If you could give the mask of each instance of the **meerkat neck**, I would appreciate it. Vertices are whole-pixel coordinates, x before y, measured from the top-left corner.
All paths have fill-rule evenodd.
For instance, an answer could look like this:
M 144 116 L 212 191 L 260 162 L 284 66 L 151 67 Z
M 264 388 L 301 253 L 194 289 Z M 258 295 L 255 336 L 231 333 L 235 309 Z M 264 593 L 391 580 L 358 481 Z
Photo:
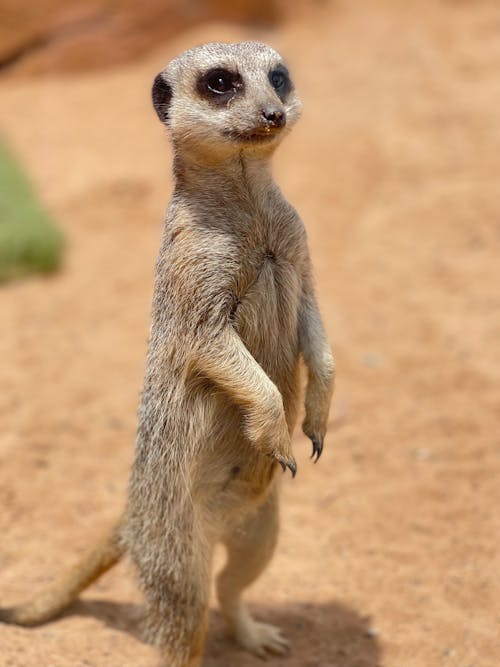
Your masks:
M 219 191 L 224 188 L 225 192 L 241 192 L 242 188 L 248 193 L 257 195 L 275 186 L 272 174 L 270 156 L 250 151 L 242 151 L 238 153 L 223 157 L 219 155 L 203 156 L 203 159 L 186 151 L 175 151 L 174 164 L 174 175 L 177 190 L 204 192 Z

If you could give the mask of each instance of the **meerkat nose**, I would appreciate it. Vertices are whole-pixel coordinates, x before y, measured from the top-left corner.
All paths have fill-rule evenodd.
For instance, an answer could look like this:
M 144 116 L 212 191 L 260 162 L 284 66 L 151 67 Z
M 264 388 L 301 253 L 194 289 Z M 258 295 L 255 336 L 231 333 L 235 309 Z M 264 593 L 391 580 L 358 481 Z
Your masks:
M 262 116 L 265 120 L 265 124 L 270 127 L 280 128 L 284 126 L 286 122 L 286 115 L 284 111 L 280 108 L 276 106 L 271 106 L 262 110 Z

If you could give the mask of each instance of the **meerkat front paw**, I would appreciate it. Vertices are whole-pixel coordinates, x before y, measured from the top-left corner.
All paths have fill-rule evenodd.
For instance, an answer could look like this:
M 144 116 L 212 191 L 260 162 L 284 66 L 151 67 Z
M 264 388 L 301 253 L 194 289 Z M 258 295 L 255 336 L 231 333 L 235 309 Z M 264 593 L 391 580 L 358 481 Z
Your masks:
M 241 647 L 264 660 L 268 658 L 269 654 L 282 655 L 286 655 L 290 649 L 290 642 L 283 635 L 280 629 L 270 624 L 257 622 L 252 619 L 248 619 L 244 626 L 240 627 L 237 632 L 236 638 Z
M 284 473 L 288 467 L 293 477 L 295 477 L 297 470 L 297 465 L 295 460 L 293 456 L 284 456 L 279 453 L 274 453 L 273 456 L 278 461 L 282 468 Z
M 246 434 L 250 440 L 262 453 L 275 459 L 279 462 L 284 472 L 288 468 L 294 477 L 297 471 L 297 465 L 293 455 L 291 440 L 283 407 L 281 396 L 277 393 L 270 396 L 265 409 L 258 413 L 253 413 L 247 417 L 245 425 Z
M 311 440 L 312 444 L 312 453 L 310 458 L 314 459 L 315 464 L 318 461 L 323 451 L 324 439 L 324 430 L 320 429 L 314 429 L 305 421 L 302 428 L 305 435 Z
M 280 433 L 276 435 L 274 439 L 275 446 L 270 455 L 277 460 L 285 473 L 287 469 L 289 469 L 293 477 L 295 477 L 297 470 L 297 464 L 293 455 L 292 444 L 285 420 Z
M 324 440 L 327 428 L 327 424 L 329 407 L 329 399 L 322 402 L 318 401 L 314 402 L 309 398 L 306 402 L 306 412 L 302 427 L 303 433 L 312 441 L 312 451 L 311 458 L 314 458 L 315 463 L 318 461 L 323 451 Z

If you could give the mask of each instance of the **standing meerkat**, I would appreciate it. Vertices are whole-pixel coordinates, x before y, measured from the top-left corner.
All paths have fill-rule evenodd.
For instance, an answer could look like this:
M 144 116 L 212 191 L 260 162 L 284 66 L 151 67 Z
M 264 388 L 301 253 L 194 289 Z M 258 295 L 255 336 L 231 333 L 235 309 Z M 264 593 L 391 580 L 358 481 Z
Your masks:
M 300 115 L 300 102 L 280 54 L 262 43 L 246 42 L 234 44 L 213 43 L 188 50 L 172 61 L 153 81 L 153 102 L 160 120 L 169 128 L 173 142 L 175 187 L 168 212 L 157 266 L 147 367 L 139 415 L 135 462 L 132 469 L 126 512 L 112 534 L 67 577 L 32 602 L 0 611 L 0 620 L 31 626 L 55 616 L 84 588 L 127 552 L 136 564 L 146 597 L 148 629 L 169 667 L 196 667 L 200 664 L 206 632 L 212 556 L 215 544 L 221 541 L 227 548 L 227 563 L 217 579 L 218 601 L 238 641 L 244 648 L 260 656 L 288 651 L 288 642 L 276 627 L 254 621 L 241 601 L 242 592 L 262 573 L 274 551 L 278 530 L 279 469 L 297 471 L 290 441 L 300 402 L 299 367 L 300 357 L 308 368 L 303 431 L 311 440 L 316 461 L 322 452 L 333 385 L 334 365 L 315 297 L 305 228 L 295 210 L 285 199 L 271 176 L 270 156 Z

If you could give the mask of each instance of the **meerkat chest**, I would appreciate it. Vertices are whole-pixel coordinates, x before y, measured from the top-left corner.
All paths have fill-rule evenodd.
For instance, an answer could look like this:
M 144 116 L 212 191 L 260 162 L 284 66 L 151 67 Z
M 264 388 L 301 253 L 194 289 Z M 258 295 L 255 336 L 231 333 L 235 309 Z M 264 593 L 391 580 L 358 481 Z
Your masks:
M 234 325 L 248 349 L 260 364 L 274 377 L 278 377 L 284 367 L 289 368 L 293 367 L 298 351 L 298 317 L 302 286 L 303 260 L 300 247 L 294 248 L 288 237 L 286 244 L 276 237 L 270 237 L 263 245 L 254 251 L 250 269 L 244 279 L 241 292 L 237 295 L 233 318 Z

